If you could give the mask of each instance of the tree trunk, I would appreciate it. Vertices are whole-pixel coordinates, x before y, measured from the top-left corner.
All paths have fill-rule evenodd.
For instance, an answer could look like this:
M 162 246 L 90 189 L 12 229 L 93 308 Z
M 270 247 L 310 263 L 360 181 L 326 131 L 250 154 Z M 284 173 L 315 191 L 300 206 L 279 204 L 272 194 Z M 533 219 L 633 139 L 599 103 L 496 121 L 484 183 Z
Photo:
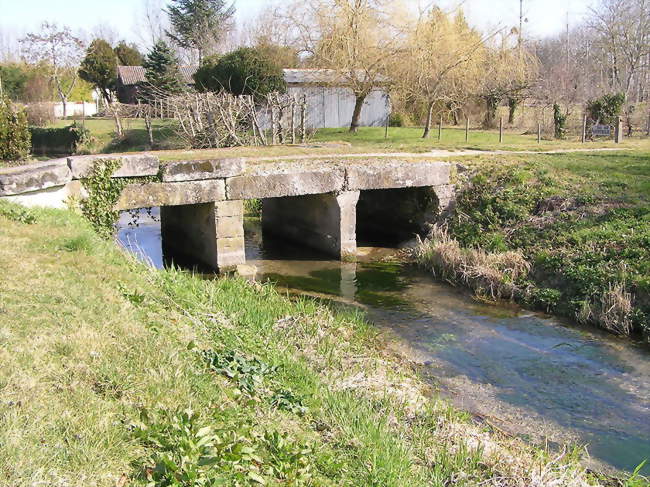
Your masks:
M 496 117 L 496 113 L 498 106 L 499 100 L 495 95 L 490 95 L 485 97 L 486 105 L 486 113 L 484 121 L 485 128 L 494 128 L 495 124 Z
M 513 97 L 509 97 L 508 100 L 509 113 L 508 118 L 508 123 L 512 125 L 514 122 L 516 110 L 518 107 L 519 103 L 520 103 L 518 99 Z
M 429 105 L 427 115 L 424 132 L 422 136 L 423 139 L 429 138 L 432 120 L 433 110 L 434 106 L 434 102 L 430 102 Z
M 355 105 L 351 123 L 349 131 L 353 133 L 357 133 L 359 125 L 360 125 L 361 111 L 367 95 L 363 95 L 357 95 L 355 101 Z

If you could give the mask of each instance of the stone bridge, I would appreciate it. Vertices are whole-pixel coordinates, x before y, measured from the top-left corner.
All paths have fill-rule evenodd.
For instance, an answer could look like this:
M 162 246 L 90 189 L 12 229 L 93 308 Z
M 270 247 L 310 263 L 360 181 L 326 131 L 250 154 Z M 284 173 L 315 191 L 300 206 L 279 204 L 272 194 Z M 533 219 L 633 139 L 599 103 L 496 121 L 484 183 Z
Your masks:
M 363 238 L 406 239 L 421 231 L 425 222 L 435 219 L 437 213 L 444 212 L 453 199 L 454 189 L 450 182 L 451 164 L 417 157 L 374 156 L 368 159 L 356 155 L 294 160 L 246 160 L 242 158 L 162 162 L 150 154 L 132 155 L 77 156 L 16 168 L 0 170 L 0 196 L 23 203 L 55 206 L 71 195 L 84 195 L 80 181 L 89 171 L 96 159 L 121 159 L 122 165 L 112 177 L 159 176 L 160 182 L 126 185 L 115 207 L 117 211 L 160 206 L 163 249 L 165 256 L 181 256 L 203 266 L 218 270 L 226 270 L 245 262 L 244 229 L 244 200 L 257 199 L 262 200 L 262 224 L 264 232 L 300 243 L 341 259 L 353 258 L 357 250 L 357 235 Z

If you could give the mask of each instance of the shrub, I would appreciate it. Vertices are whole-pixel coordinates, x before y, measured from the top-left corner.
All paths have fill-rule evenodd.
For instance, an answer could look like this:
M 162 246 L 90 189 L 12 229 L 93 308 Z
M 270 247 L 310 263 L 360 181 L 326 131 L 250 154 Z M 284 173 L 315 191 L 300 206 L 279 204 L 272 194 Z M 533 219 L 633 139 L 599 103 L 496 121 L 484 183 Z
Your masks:
M 599 123 L 607 125 L 615 125 L 625 102 L 625 96 L 622 92 L 615 94 L 606 94 L 597 99 L 588 101 L 586 109 L 589 117 L 592 123 Z
M 0 100 L 0 160 L 7 161 L 15 161 L 24 159 L 29 155 L 30 147 L 30 134 L 26 117 L 24 111 L 16 111 L 7 97 L 2 97 Z
M 403 112 L 393 112 L 390 114 L 389 125 L 392 127 L 407 127 L 413 125 L 411 118 L 409 115 Z
M 52 103 L 31 103 L 26 105 L 25 111 L 29 125 L 37 127 L 44 127 L 54 122 L 56 118 L 54 111 L 54 107 Z
M 195 81 L 198 89 L 204 91 L 212 91 L 217 92 L 225 90 L 235 95 L 253 95 L 258 98 L 262 97 L 271 92 L 286 92 L 286 84 L 282 69 L 261 50 L 253 48 L 241 48 L 228 54 L 217 60 L 213 57 L 206 60 L 194 76 Z
M 32 148 L 33 153 L 41 155 L 67 155 L 81 152 L 91 141 L 90 131 L 83 126 L 76 123 L 69 126 L 61 128 L 42 128 L 34 127 L 30 128 Z

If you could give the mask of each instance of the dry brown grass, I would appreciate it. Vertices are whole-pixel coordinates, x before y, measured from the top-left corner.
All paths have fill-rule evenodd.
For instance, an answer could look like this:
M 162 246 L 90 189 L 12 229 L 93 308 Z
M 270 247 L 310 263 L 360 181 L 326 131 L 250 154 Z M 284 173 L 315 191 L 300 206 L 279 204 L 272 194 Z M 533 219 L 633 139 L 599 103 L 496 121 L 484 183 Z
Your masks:
M 424 240 L 420 240 L 414 251 L 413 256 L 417 262 L 438 276 L 449 281 L 460 283 L 472 289 L 480 297 L 493 300 L 502 299 L 513 299 L 518 289 L 516 282 L 527 275 L 531 269 L 530 264 L 519 251 L 512 251 L 492 253 L 479 249 L 463 249 L 457 241 L 450 237 L 445 227 L 434 225 L 431 229 L 429 236 Z
M 618 335 L 622 335 L 629 336 L 633 329 L 632 314 L 634 309 L 633 302 L 633 295 L 626 290 L 625 283 L 610 283 L 608 289 L 604 292 L 590 301 L 585 302 L 575 318 L 582 324 L 592 323 Z

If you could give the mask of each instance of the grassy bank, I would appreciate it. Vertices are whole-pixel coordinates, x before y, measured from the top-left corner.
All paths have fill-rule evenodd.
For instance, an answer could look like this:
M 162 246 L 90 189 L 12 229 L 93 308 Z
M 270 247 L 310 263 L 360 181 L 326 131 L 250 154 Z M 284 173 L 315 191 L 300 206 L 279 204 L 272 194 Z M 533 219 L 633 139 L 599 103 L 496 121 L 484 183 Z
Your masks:
M 465 141 L 465 128 L 451 127 L 443 127 L 441 141 L 437 137 L 437 128 L 429 139 L 422 139 L 422 127 L 390 127 L 387 136 L 383 127 L 363 127 L 354 135 L 344 128 L 338 129 L 334 128 L 318 129 L 309 144 L 330 143 L 345 143 L 357 150 L 376 152 L 396 151 L 423 152 L 437 149 L 518 150 L 544 151 L 558 149 L 617 147 L 650 147 L 650 138 L 636 137 L 624 140 L 622 145 L 615 144 L 610 140 L 599 140 L 582 145 L 576 137 L 565 140 L 543 139 L 538 145 L 536 134 L 523 134 L 521 130 L 510 130 L 505 132 L 503 143 L 500 143 L 498 130 L 471 129 L 468 141 Z M 123 123 L 125 136 L 119 140 L 115 135 L 114 121 L 107 119 L 91 119 L 85 120 L 85 125 L 90 131 L 94 139 L 92 150 L 97 153 L 127 152 L 151 150 L 143 119 L 125 119 Z M 155 150 L 180 150 L 187 149 L 174 134 L 173 121 L 165 119 L 155 119 L 153 126 Z M 266 151 L 278 149 L 282 152 L 291 151 L 289 146 L 273 148 L 262 148 Z M 56 122 L 55 127 L 63 127 L 72 123 L 66 119 Z M 350 150 L 345 145 L 338 149 L 330 147 L 328 153 Z
M 530 306 L 604 328 L 621 335 L 642 334 L 650 341 L 650 151 L 611 153 L 586 153 L 481 157 L 461 161 L 464 171 L 457 176 L 462 187 L 455 212 L 450 219 L 447 230 L 439 229 L 420 248 L 417 256 L 420 263 L 447 279 L 467 285 L 487 298 L 514 298 Z
M 98 239 L 80 217 L 65 211 L 26 211 L 0 202 L 0 361 L 0 484 L 13 486 L 52 485 L 140 485 L 163 486 L 238 485 L 347 485 L 351 486 L 488 485 L 502 486 L 595 485 L 599 482 L 577 465 L 577 452 L 547 453 L 477 424 L 439 399 L 418 378 L 412 366 L 388 355 L 375 333 L 359 315 L 335 312 L 307 299 L 290 300 L 271 287 L 231 278 L 204 280 L 176 270 L 154 271 L 130 259 L 112 244 Z

